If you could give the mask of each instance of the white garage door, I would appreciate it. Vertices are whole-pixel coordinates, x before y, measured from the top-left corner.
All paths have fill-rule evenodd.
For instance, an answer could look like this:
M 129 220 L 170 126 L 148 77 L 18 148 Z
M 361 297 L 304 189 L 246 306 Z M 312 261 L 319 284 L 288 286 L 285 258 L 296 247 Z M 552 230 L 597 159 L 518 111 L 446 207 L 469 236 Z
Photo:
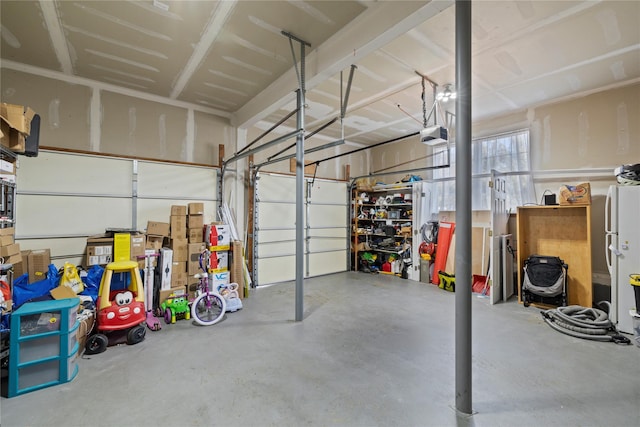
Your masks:
M 259 173 L 255 184 L 254 263 L 253 279 L 257 286 L 295 280 L 296 205 L 295 194 L 296 177 L 292 176 L 264 173 Z M 304 221 L 304 277 L 309 277 L 344 271 L 347 271 L 348 243 L 348 215 L 347 184 L 343 182 L 305 178 Z
M 148 220 L 170 222 L 170 205 L 176 204 L 185 205 L 192 201 L 204 202 L 205 206 L 205 222 L 214 221 L 217 208 L 217 168 L 185 165 L 44 150 L 40 150 L 38 157 L 20 157 L 20 166 L 17 173 L 16 222 L 16 239 L 23 249 L 50 249 L 53 263 L 60 266 L 66 261 L 81 265 L 87 236 L 104 233 L 106 229 L 133 229 L 144 231 Z

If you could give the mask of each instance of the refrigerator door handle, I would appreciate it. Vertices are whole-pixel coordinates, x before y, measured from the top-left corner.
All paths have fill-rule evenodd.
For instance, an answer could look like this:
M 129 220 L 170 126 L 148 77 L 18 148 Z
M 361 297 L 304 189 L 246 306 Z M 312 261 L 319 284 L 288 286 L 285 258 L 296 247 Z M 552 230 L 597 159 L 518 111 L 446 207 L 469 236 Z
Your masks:
M 609 248 L 613 245 L 609 244 L 608 244 L 611 238 L 611 235 L 607 233 L 605 236 L 605 255 L 607 268 L 609 272 L 609 275 L 612 276 L 613 272 L 612 273 L 611 257 Z
M 612 233 L 610 229 L 610 222 L 609 211 L 612 205 L 611 204 L 612 194 L 613 190 L 613 186 L 609 186 L 606 197 L 605 202 L 605 218 L 604 222 L 605 228 L 605 255 L 607 268 L 613 280 L 613 276 L 612 259 L 611 253 L 613 250 L 613 240 Z
M 614 244 L 609 244 L 606 248 L 605 252 L 606 260 L 607 267 L 610 275 L 613 279 L 612 260 L 612 255 L 619 256 L 621 253 L 612 245 Z M 607 234 L 605 238 L 607 243 L 608 242 L 612 239 L 611 238 L 612 234 Z
M 605 218 L 604 222 L 605 226 L 605 233 L 608 234 L 612 232 L 611 228 L 610 219 L 610 213 L 612 197 L 613 190 L 613 186 L 609 186 L 606 197 L 605 202 Z

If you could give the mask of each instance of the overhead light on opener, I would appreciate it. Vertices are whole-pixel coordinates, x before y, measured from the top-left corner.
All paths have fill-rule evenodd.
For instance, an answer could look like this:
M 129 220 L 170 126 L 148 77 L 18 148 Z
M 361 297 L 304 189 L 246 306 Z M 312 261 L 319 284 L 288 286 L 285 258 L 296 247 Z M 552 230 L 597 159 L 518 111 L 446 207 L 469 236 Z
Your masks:
M 457 97 L 457 93 L 452 89 L 452 84 L 449 84 L 445 85 L 444 90 L 436 95 L 436 99 L 439 101 L 446 102 Z

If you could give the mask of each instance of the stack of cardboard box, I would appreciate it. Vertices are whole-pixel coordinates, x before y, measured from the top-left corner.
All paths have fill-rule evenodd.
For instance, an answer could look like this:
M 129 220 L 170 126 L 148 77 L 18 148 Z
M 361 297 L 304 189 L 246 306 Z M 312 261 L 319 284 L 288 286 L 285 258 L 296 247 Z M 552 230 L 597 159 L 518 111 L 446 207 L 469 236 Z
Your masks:
M 160 290 L 160 301 L 165 300 L 170 294 L 181 294 L 188 291 L 191 297 L 195 296 L 198 280 L 193 277 L 196 273 L 204 273 L 200 268 L 200 255 L 206 247 L 203 240 L 204 210 L 204 202 L 192 202 L 185 206 L 175 205 L 171 206 L 170 225 L 170 237 L 168 247 L 161 247 L 160 256 L 162 279 Z
M 228 225 L 217 223 L 204 225 L 204 237 L 205 243 L 211 252 L 209 269 L 212 273 L 212 281 L 211 286 L 215 288 L 221 285 L 230 284 L 229 263 L 229 252 L 231 247 L 230 234 L 230 230 Z
M 199 202 L 188 203 L 187 234 L 188 239 L 187 256 L 187 289 L 191 298 L 195 298 L 195 293 L 197 289 L 198 279 L 194 278 L 194 274 L 204 273 L 200 268 L 199 261 L 200 255 L 205 248 L 203 241 L 204 209 L 204 204 Z
M 14 241 L 14 227 L 9 227 L 7 228 L 0 228 L 0 257 L 4 260 L 4 264 L 18 264 L 22 262 L 21 252 L 19 244 Z
M 189 243 L 199 243 L 203 242 L 204 209 L 204 204 L 199 202 L 197 203 L 188 203 L 188 222 L 187 220 L 188 229 L 187 234 L 189 239 Z
M 3 265 L 14 265 L 14 273 L 16 267 L 22 266 L 22 257 L 21 257 L 19 244 L 14 242 L 14 231 L 13 227 L 8 228 L 0 228 L 0 255 Z M 12 308 L 12 301 L 8 296 L 5 301 L 4 292 L 0 294 L 0 313 L 10 312 Z M 6 270 L 3 268 L 0 272 L 3 276 L 1 278 L 8 288 L 7 290 L 10 295 L 12 287 L 5 272 L 11 269 L 7 266 Z
M 19 244 L 14 242 L 14 227 L 8 228 L 0 228 L 0 256 L 3 260 L 5 264 L 12 264 L 14 277 L 18 277 L 28 273 L 28 283 L 34 283 L 46 279 L 50 262 L 50 249 L 30 250 L 21 251 Z
M 146 238 L 146 249 L 152 249 L 158 251 L 162 248 L 164 243 L 164 239 L 170 235 L 170 223 L 154 221 L 147 221 Z
M 198 243 L 202 242 L 202 227 L 204 224 L 204 203 L 189 203 L 189 215 L 187 219 L 188 234 L 189 238 L 189 243 Z
M 25 153 L 25 142 L 31 131 L 31 122 L 35 116 L 35 112 L 31 108 L 17 105 L 2 103 L 0 106 L 0 143 L 15 153 Z
M 186 293 L 187 278 L 188 241 L 187 236 L 187 206 L 179 205 L 171 205 L 170 226 L 170 235 L 168 247 L 162 248 L 161 252 L 162 272 L 161 290 L 160 301 L 164 301 L 169 295 L 174 294 L 180 295 Z

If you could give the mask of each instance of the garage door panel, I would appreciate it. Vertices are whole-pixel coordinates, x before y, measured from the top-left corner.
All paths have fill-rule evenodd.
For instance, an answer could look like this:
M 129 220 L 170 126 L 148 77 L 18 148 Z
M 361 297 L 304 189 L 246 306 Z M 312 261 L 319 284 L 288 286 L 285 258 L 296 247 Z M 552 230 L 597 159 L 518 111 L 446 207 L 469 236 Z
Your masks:
M 42 195 L 30 195 L 24 194 L 17 198 L 16 209 L 16 216 L 18 220 L 16 226 L 16 235 L 22 237 L 80 235 L 91 235 L 104 232 L 105 228 L 131 228 L 132 199 L 108 198 L 80 197 L 66 197 Z
M 260 174 L 256 185 L 257 185 L 259 192 L 259 198 L 260 202 L 277 201 L 295 202 L 295 195 L 296 181 L 295 177 L 273 174 Z
M 311 202 L 312 204 L 317 201 L 322 201 L 322 203 L 335 204 L 340 204 L 345 205 L 347 202 L 347 186 L 346 182 L 315 180 L 311 190 Z
M 266 284 L 290 281 L 295 279 L 295 256 L 263 259 L 259 259 L 257 264 L 260 275 L 269 278 L 265 281 L 261 280 L 259 284 L 264 285 Z
M 346 239 L 348 235 L 347 233 L 347 229 L 343 227 L 344 228 L 321 228 L 323 229 L 316 228 L 311 230 L 311 237 L 313 238 L 320 237 L 318 238 L 327 237 L 337 237 L 341 238 Z
M 290 255 L 295 254 L 295 241 L 290 241 L 286 242 L 282 242 L 264 243 L 259 244 L 258 250 L 261 258 L 268 258 L 276 256 L 286 255 Z
M 260 238 L 259 243 L 260 244 L 264 242 L 287 241 L 295 241 L 296 235 L 296 230 L 260 230 L 259 234 Z
M 310 254 L 309 271 L 310 276 L 315 276 L 344 271 L 347 269 L 347 251 L 345 250 L 341 251 L 322 253 Z
M 344 250 L 346 245 L 346 240 L 343 238 L 318 238 L 316 239 L 311 239 L 309 246 L 309 251 L 312 253 L 316 252 L 329 251 Z
M 276 174 L 260 173 L 256 188 L 256 245 L 254 269 L 254 277 L 258 285 L 295 280 L 295 260 L 296 239 L 295 222 L 296 210 L 295 177 Z M 315 179 L 310 192 L 311 200 L 305 200 L 304 215 L 309 215 L 308 223 L 304 219 L 304 245 L 305 251 L 304 257 L 305 267 L 304 272 L 310 276 L 347 270 L 348 213 L 347 184 L 343 182 Z M 327 263 L 321 266 L 313 265 L 317 262 Z
M 131 161 L 118 159 L 42 151 L 40 151 L 38 157 L 20 157 L 20 168 L 18 172 L 18 187 L 20 192 L 56 193 L 77 194 L 103 194 L 128 197 L 132 195 L 132 168 Z
M 158 197 L 163 198 L 172 198 L 186 200 L 215 200 L 217 196 L 216 177 L 216 169 L 202 167 L 161 163 L 138 161 L 138 196 L 142 198 Z
M 309 223 L 311 227 L 344 226 L 348 213 L 345 205 L 338 206 L 338 205 L 314 205 L 309 208 Z
M 57 263 L 69 259 L 77 259 L 77 264 L 83 261 L 77 256 L 84 253 L 86 245 L 86 236 L 104 233 L 106 228 L 144 230 L 149 220 L 169 222 L 171 204 L 185 205 L 192 201 L 204 202 L 206 223 L 215 220 L 217 205 L 217 168 L 209 167 L 144 161 L 76 153 L 62 152 L 43 149 L 37 157 L 21 157 L 16 198 L 16 240 L 21 241 L 23 249 L 35 249 L 50 248 Z
M 295 204 L 287 203 L 278 203 L 262 202 L 259 204 L 258 229 L 281 228 L 290 228 L 295 229 L 296 208 Z

